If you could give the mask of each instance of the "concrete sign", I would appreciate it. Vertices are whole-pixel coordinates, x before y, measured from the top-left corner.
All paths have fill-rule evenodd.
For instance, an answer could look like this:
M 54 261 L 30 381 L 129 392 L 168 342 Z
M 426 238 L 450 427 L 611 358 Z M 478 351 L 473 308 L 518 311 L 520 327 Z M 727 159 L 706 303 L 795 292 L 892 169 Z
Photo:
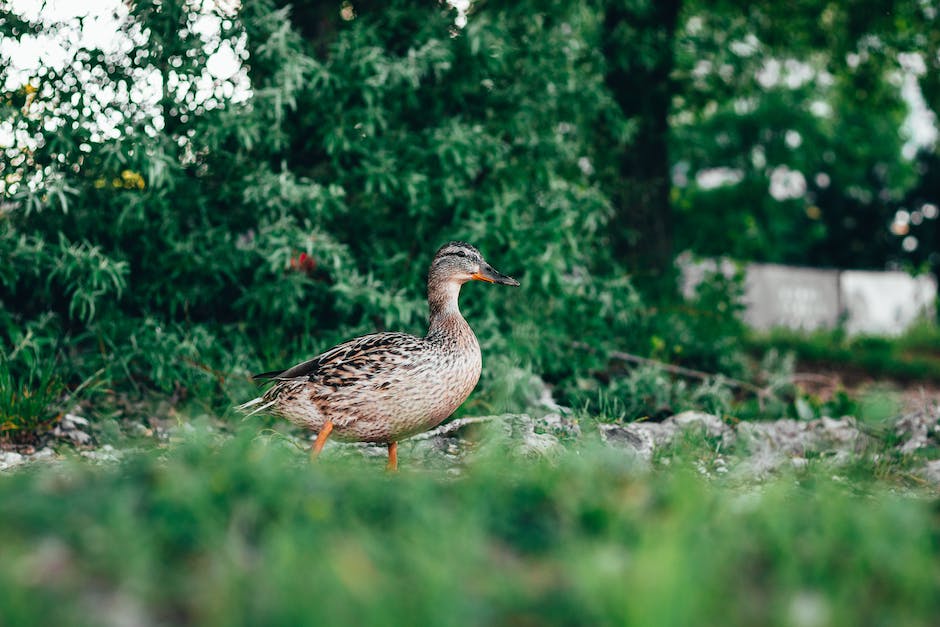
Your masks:
M 839 321 L 841 309 L 838 271 L 784 266 L 772 264 L 749 264 L 746 268 L 746 274 L 744 303 L 746 307 L 744 319 L 747 324 L 757 329 L 765 330 L 775 327 L 808 330 L 835 327 Z

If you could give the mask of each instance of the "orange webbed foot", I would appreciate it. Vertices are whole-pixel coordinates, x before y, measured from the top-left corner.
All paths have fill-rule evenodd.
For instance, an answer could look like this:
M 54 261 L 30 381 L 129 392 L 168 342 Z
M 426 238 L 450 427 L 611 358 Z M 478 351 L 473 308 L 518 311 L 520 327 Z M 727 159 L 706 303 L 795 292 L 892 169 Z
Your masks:
M 319 455 L 329 436 L 333 429 L 333 423 L 327 420 L 321 429 L 311 449 L 311 461 L 315 460 Z
M 397 442 L 392 442 L 388 444 L 388 462 L 386 468 L 386 472 L 398 472 L 398 461 L 397 450 L 398 446 Z

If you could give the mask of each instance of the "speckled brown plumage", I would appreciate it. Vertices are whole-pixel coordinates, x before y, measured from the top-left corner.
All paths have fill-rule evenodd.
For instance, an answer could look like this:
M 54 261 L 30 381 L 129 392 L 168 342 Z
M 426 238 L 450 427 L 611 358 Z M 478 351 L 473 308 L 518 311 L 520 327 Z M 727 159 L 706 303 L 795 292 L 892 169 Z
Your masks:
M 268 410 L 308 429 L 343 440 L 386 443 L 392 446 L 397 441 L 438 425 L 463 403 L 477 384 L 482 366 L 480 348 L 474 333 L 459 311 L 458 298 L 461 285 L 472 279 L 507 285 L 519 285 L 517 281 L 494 270 L 474 247 L 461 242 L 452 242 L 440 248 L 432 262 L 428 275 L 429 331 L 423 338 L 401 333 L 381 333 L 362 336 L 343 343 L 310 360 L 287 369 L 256 376 L 274 380 L 275 384 L 262 396 L 241 406 L 254 412 Z

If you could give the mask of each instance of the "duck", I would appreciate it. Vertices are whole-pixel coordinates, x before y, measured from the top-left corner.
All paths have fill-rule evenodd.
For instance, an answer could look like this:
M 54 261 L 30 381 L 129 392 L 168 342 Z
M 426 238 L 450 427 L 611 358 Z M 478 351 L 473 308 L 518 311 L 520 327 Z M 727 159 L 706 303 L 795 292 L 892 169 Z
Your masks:
M 469 396 L 477 384 L 482 370 L 481 349 L 475 334 L 459 310 L 459 296 L 462 286 L 471 281 L 518 287 L 518 281 L 494 269 L 474 246 L 462 241 L 452 241 L 439 248 L 430 265 L 427 278 L 428 330 L 424 337 L 398 332 L 373 333 L 348 340 L 308 360 L 288 368 L 254 375 L 253 380 L 274 383 L 264 394 L 236 408 L 249 416 L 261 412 L 273 414 L 317 434 L 311 449 L 311 458 L 316 459 L 330 436 L 340 441 L 385 444 L 388 451 L 387 470 L 398 470 L 398 441 L 435 427 L 451 415 Z

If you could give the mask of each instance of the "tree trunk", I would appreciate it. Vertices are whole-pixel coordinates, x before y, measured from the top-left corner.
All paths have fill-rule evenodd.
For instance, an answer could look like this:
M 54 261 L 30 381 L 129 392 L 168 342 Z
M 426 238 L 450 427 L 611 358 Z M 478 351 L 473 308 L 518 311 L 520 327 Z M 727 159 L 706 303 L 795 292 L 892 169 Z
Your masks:
M 607 0 L 602 35 L 602 48 L 607 64 L 605 83 L 625 116 L 637 125 L 631 141 L 608 155 L 610 178 L 607 184 L 614 206 L 610 235 L 614 254 L 639 274 L 654 280 L 670 273 L 673 254 L 672 217 L 670 205 L 670 165 L 668 153 L 668 117 L 673 93 L 674 41 L 681 0 Z

